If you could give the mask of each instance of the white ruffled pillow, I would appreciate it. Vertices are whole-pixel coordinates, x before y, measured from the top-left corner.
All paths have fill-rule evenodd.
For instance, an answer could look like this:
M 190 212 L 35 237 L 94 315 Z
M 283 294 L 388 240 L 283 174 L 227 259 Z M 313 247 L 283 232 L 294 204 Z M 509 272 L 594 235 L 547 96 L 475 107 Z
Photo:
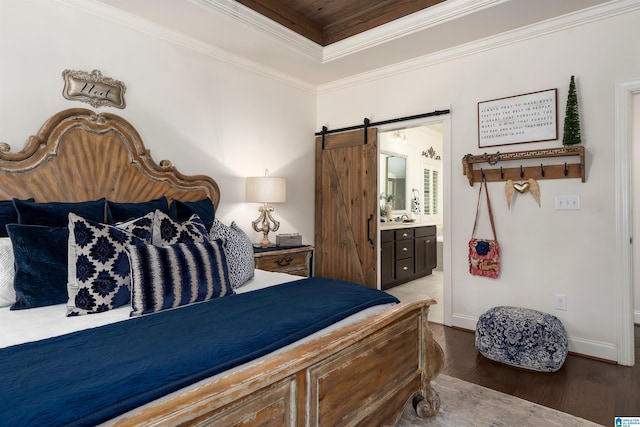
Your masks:
M 15 267 L 14 266 L 14 254 L 10 238 L 6 237 L 2 237 L 0 240 L 0 307 L 4 307 L 11 306 L 16 300 L 16 296 L 14 286 Z

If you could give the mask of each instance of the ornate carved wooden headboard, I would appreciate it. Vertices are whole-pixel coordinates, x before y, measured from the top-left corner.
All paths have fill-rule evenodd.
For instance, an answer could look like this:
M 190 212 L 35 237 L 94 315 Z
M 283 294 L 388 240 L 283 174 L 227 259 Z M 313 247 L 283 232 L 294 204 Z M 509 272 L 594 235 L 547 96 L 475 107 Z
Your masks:
M 111 113 L 97 113 L 91 110 L 78 108 L 61 111 L 53 116 L 43 124 L 37 135 L 31 136 L 25 148 L 13 154 L 7 144 L 0 144 L 0 200 L 34 197 L 37 202 L 61 201 L 70 202 L 93 200 L 104 197 L 116 202 L 140 202 L 165 196 L 170 200 L 197 201 L 209 196 L 217 209 L 220 198 L 219 187 L 213 179 L 205 175 L 188 176 L 181 174 L 168 161 L 154 162 L 135 128 L 123 118 Z

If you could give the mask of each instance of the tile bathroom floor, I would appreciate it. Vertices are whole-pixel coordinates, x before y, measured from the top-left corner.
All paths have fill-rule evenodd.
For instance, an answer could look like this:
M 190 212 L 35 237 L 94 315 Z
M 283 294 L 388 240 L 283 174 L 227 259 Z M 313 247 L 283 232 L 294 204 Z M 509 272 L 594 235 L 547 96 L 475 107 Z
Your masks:
M 386 290 L 386 292 L 396 297 L 402 302 L 409 302 L 429 298 L 436 300 L 438 304 L 430 306 L 429 321 L 436 323 L 443 324 L 443 307 L 442 303 L 443 299 L 443 271 L 434 270 L 431 275 L 426 276 Z

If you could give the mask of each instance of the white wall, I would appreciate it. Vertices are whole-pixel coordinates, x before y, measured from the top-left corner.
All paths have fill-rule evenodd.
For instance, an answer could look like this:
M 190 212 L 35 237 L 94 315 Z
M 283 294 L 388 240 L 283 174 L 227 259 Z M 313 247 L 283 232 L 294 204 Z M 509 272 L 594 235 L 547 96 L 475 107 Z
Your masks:
M 478 316 L 493 305 L 513 305 L 533 308 L 554 314 L 562 320 L 571 338 L 570 350 L 616 361 L 615 285 L 611 280 L 615 250 L 614 173 L 614 100 L 616 83 L 640 77 L 640 61 L 636 41 L 640 39 L 640 13 L 636 11 L 600 20 L 590 21 L 567 29 L 485 49 L 479 43 L 476 52 L 412 69 L 406 67 L 393 74 L 379 73 L 354 79 L 353 84 L 331 85 L 320 93 L 318 103 L 318 126 L 340 127 L 360 123 L 365 116 L 375 121 L 451 108 L 452 159 L 445 158 L 445 167 L 451 167 L 451 268 L 453 325 L 473 329 Z M 502 247 L 502 273 L 497 281 L 468 274 L 467 245 L 473 226 L 477 189 L 470 187 L 461 170 L 461 158 L 468 153 L 525 150 L 559 146 L 561 142 L 533 143 L 488 149 L 477 149 L 477 102 L 558 87 L 558 119 L 561 136 L 570 75 L 575 75 L 581 112 L 583 142 L 587 151 L 587 183 L 572 179 L 539 181 L 543 205 L 538 207 L 532 198 L 519 197 L 511 211 L 507 209 L 503 182 L 489 183 L 498 237 Z M 580 211 L 554 211 L 555 195 L 580 195 L 582 206 Z M 568 309 L 563 311 L 554 310 L 554 294 L 566 294 Z
M 61 71 L 68 69 L 90 71 L 97 68 L 106 76 L 122 81 L 126 86 L 126 109 L 101 108 L 97 111 L 119 114 L 136 127 L 155 161 L 170 159 L 180 172 L 188 175 L 203 174 L 212 176 L 220 185 L 222 198 L 217 216 L 227 224 L 234 220 L 257 242 L 263 237 L 251 230 L 251 223 L 258 215 L 258 204 L 244 204 L 244 177 L 263 175 L 266 167 L 271 174 L 288 178 L 287 203 L 276 206 L 275 217 L 281 221 L 280 233 L 302 232 L 305 242 L 313 243 L 314 191 L 314 158 L 313 134 L 315 130 L 316 104 L 315 93 L 275 81 L 253 72 L 114 22 L 50 0 L 0 0 L 0 140 L 9 143 L 14 151 L 22 149 L 29 135 L 35 134 L 46 119 L 60 110 L 79 107 L 93 109 L 89 104 L 63 99 Z

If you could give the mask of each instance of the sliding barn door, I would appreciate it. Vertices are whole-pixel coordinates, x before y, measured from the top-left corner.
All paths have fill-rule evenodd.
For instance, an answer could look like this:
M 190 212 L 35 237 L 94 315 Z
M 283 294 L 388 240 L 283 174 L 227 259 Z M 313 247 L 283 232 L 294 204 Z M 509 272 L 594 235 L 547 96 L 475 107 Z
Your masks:
M 365 144 L 365 129 L 348 132 L 325 135 L 324 145 L 321 137 L 316 138 L 316 182 L 314 275 L 351 281 L 373 287 L 377 287 L 377 226 L 379 206 L 377 192 L 377 130 L 369 127 Z

